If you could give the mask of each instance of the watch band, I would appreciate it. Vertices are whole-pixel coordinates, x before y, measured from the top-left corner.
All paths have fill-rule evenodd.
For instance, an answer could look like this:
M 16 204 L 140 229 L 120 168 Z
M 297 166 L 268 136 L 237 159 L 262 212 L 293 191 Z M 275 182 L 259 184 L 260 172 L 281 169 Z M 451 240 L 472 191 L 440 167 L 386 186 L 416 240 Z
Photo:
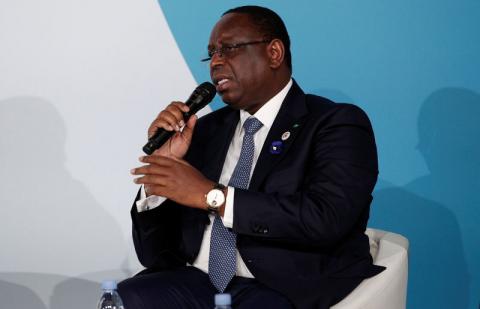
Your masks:
M 225 185 L 224 187 L 224 185 L 220 183 L 216 183 L 213 188 L 214 189 L 219 189 L 223 191 L 226 187 Z

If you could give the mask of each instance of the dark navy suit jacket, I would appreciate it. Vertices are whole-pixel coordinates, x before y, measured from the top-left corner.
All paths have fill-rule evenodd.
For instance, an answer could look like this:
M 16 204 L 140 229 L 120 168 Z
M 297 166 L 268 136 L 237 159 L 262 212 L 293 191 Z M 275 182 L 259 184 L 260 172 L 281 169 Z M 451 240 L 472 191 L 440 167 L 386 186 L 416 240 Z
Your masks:
M 368 118 L 360 108 L 349 104 L 338 104 L 321 97 L 304 94 L 298 85 L 294 82 L 269 132 L 256 165 L 248 190 L 235 189 L 233 230 L 237 233 L 237 247 L 248 268 L 257 280 L 287 296 L 297 308 L 327 308 L 344 297 L 364 279 L 381 272 L 383 268 L 372 265 L 368 239 L 364 233 L 369 215 L 371 196 L 378 174 L 376 146 L 372 129 Z M 148 268 L 167 269 L 193 262 L 199 252 L 205 225 L 209 223 L 207 212 L 182 206 L 168 200 L 159 207 L 144 213 L 137 213 L 136 208 L 132 207 L 133 234 L 136 251 L 141 263 Z M 199 119 L 186 159 L 212 181 L 218 181 L 229 145 L 239 118 L 239 112 L 227 106 Z M 283 132 L 290 132 L 290 137 L 282 142 Z

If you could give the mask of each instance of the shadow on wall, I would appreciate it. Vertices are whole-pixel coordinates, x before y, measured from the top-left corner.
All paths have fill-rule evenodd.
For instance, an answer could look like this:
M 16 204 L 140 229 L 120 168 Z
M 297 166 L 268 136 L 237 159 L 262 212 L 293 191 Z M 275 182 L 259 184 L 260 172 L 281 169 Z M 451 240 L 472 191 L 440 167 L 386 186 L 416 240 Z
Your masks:
M 2 304 L 1 303 L 2 308 L 28 308 L 43 309 L 47 309 L 47 308 L 40 298 L 31 290 L 23 286 L 3 281 L 0 280 L 0 297 Z
M 430 173 L 414 180 L 402 187 L 393 187 L 380 183 L 378 187 L 385 187 L 376 191 L 370 225 L 401 233 L 410 240 L 410 260 L 408 302 L 408 308 L 477 308 L 480 288 L 480 200 L 480 95 L 469 90 L 460 88 L 443 88 L 431 94 L 425 101 L 421 108 L 418 120 L 419 150 L 426 162 Z
M 0 101 L 0 169 L 1 173 L 0 194 L 0 216 L 2 220 L 0 238 L 2 249 L 0 256 L 0 277 L 13 302 L 8 309 L 43 308 L 48 303 L 52 294 L 52 308 L 56 308 L 53 303 L 66 303 L 71 295 L 75 294 L 85 300 L 78 305 L 90 304 L 91 300 L 87 299 L 93 290 L 84 278 L 68 278 L 74 275 L 118 268 L 117 274 L 118 278 L 130 277 L 130 273 L 125 274 L 120 270 L 123 261 L 127 258 L 123 234 L 118 224 L 94 198 L 84 185 L 72 177 L 65 167 L 65 151 L 66 129 L 63 120 L 53 105 L 39 98 L 33 97 L 17 97 Z M 95 302 L 98 298 L 99 284 L 95 283 Z M 16 301 L 21 299 L 28 301 L 31 305 Z M 89 162 L 84 162 L 86 168 Z
M 116 269 L 114 270 L 83 274 L 74 278 L 70 278 L 66 276 L 51 274 L 14 272 L 16 273 L 0 273 L 0 277 L 5 280 L 0 280 L 0 308 L 11 309 L 25 309 L 29 308 L 36 309 L 64 309 L 66 308 L 73 309 L 96 308 L 99 299 L 101 295 L 101 286 L 100 282 L 106 278 L 111 279 L 120 280 L 133 275 L 129 272 Z

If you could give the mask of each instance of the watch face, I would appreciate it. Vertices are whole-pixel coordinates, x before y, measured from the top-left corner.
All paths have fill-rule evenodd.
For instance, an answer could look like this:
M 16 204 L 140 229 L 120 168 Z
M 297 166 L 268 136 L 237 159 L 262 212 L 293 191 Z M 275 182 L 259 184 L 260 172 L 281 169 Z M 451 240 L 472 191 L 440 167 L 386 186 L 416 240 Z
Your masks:
M 207 195 L 207 204 L 212 207 L 215 208 L 217 208 L 221 206 L 225 201 L 225 197 L 223 191 L 218 189 L 214 189 L 210 191 L 209 191 Z

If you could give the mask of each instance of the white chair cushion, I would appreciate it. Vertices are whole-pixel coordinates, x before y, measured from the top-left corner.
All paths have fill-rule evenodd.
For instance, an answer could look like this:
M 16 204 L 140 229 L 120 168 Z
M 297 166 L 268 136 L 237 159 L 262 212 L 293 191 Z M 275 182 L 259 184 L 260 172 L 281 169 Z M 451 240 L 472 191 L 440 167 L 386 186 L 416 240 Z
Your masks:
M 387 267 L 383 272 L 371 278 L 365 280 L 343 300 L 330 309 L 404 309 L 406 306 L 406 293 L 408 274 L 408 240 L 404 237 L 398 234 L 374 229 L 367 229 L 366 233 L 369 237 L 370 243 L 370 252 L 373 258 L 374 264 Z

